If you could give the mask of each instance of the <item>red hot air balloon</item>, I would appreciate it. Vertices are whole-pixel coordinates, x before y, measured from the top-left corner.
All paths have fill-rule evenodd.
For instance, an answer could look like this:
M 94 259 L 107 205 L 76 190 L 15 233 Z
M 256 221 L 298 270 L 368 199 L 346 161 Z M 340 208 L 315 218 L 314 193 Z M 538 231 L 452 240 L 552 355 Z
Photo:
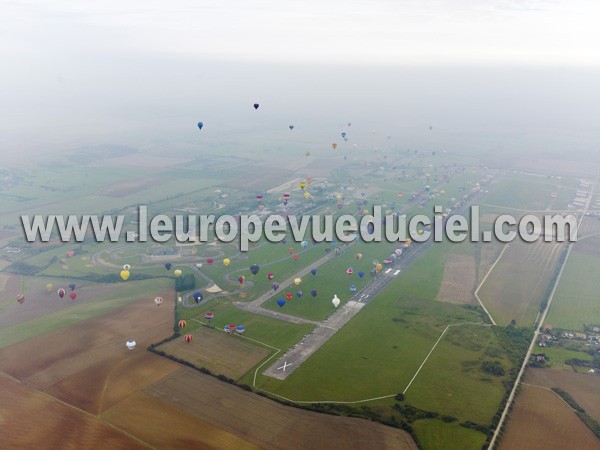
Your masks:
M 285 297 L 287 301 L 288 301 L 292 300 L 293 296 L 293 294 L 289 292 L 285 294 Z
M 292 255 L 293 259 L 297 261 L 299 259 L 299 255 L 295 253 Z
M 186 326 L 187 325 L 185 320 L 180 320 L 178 324 L 181 329 L 185 328 Z
M 186 343 L 190 343 L 191 342 L 193 337 L 192 336 L 192 335 L 188 333 L 184 336 L 184 340 Z
M 71 292 L 69 295 L 69 297 L 73 300 L 75 300 L 77 298 L 77 294 L 75 292 Z

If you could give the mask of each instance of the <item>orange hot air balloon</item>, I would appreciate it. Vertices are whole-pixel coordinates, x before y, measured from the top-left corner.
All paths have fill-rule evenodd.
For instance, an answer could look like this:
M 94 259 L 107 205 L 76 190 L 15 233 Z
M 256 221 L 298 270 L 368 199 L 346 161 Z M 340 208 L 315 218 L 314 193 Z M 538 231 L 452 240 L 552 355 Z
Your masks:
M 187 325 L 185 320 L 180 320 L 178 324 L 181 329 L 185 328 L 186 326 Z
M 186 343 L 190 343 L 192 340 L 192 335 L 188 333 L 184 336 L 184 340 Z
M 334 144 L 333 142 L 332 147 L 334 150 L 337 148 L 337 144 L 335 143 Z

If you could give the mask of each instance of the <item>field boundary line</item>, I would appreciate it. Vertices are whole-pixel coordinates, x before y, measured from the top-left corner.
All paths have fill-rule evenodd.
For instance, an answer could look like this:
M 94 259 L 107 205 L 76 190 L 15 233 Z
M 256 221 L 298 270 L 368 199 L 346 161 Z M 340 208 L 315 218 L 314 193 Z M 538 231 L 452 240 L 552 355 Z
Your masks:
M 490 268 L 484 277 L 475 290 L 474 295 L 480 306 L 481 306 L 493 325 L 497 325 L 497 324 L 483 303 L 481 299 L 478 294 L 483 285 L 487 280 L 489 276 L 492 272 L 501 259 L 505 252 L 509 248 L 509 244 L 506 244 L 503 248 L 496 260 Z
M 263 389 L 257 388 L 257 390 L 292 403 L 299 404 L 315 404 L 319 403 L 324 404 L 355 404 L 396 397 L 397 393 L 375 397 L 365 399 L 349 401 L 321 400 L 303 401 L 294 400 Z M 425 358 L 409 383 L 402 393 L 404 395 L 415 379 L 437 346 L 450 327 L 467 325 L 488 326 L 491 325 L 481 322 L 466 322 L 462 323 L 448 324 Z M 255 373 L 255 375 L 260 368 L 259 367 Z M 267 361 L 260 366 L 265 364 Z
M 547 390 L 551 392 L 556 396 L 573 411 L 578 412 L 570 405 L 556 392 L 552 389 L 544 386 L 540 386 L 528 383 L 522 382 L 521 385 L 529 386 L 532 387 L 540 389 Z

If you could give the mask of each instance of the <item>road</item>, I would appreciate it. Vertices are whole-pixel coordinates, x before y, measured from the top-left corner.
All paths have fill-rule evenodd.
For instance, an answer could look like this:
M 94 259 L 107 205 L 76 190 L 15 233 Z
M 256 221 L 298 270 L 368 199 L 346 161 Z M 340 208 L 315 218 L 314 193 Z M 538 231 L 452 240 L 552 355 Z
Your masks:
M 569 242 L 567 252 L 549 297 L 545 308 L 539 321 L 536 325 L 534 335 L 515 381 L 512 389 L 492 438 L 488 449 L 494 449 L 501 429 L 506 419 L 523 375 L 528 365 L 534 348 L 539 338 L 540 333 L 553 300 L 556 291 L 572 250 L 574 242 Z M 589 208 L 598 179 L 596 178 L 585 206 L 582 212 L 578 225 L 579 228 Z

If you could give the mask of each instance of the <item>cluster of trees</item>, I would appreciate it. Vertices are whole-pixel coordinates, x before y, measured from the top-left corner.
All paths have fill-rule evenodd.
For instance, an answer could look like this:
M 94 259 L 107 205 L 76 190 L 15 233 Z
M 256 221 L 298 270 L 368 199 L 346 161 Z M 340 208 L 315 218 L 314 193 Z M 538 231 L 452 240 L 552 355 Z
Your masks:
M 186 291 L 192 290 L 196 288 L 196 280 L 194 274 L 188 273 L 176 279 L 175 284 L 175 288 L 177 292 Z
M 497 376 L 505 376 L 505 369 L 499 361 L 494 361 L 486 360 L 481 363 L 481 370 L 487 373 Z

